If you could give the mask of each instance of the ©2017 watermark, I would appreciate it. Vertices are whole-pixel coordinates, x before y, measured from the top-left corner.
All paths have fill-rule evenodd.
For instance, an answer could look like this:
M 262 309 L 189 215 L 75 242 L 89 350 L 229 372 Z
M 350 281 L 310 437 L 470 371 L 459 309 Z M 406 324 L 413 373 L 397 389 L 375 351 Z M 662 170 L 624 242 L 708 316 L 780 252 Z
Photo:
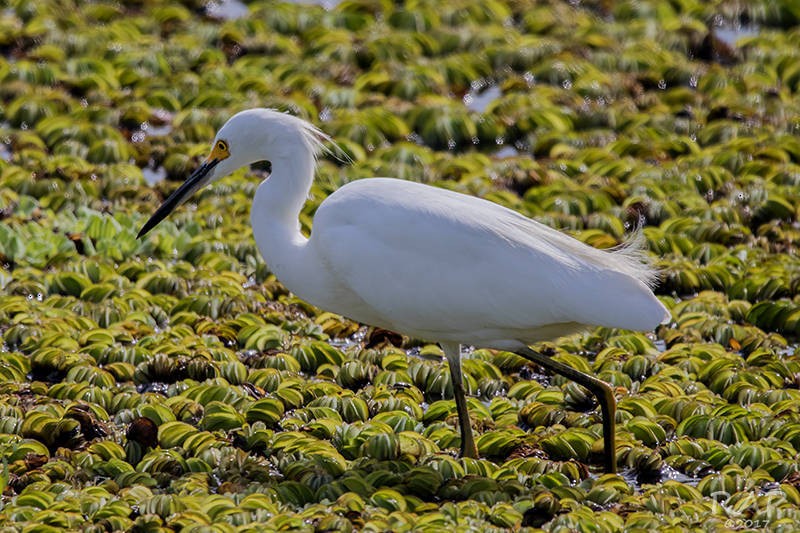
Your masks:
M 751 518 L 759 515 L 766 505 L 767 508 L 771 507 L 770 501 L 772 496 L 782 498 L 786 497 L 781 490 L 775 489 L 760 495 L 750 493 L 742 495 L 737 499 L 735 508 L 728 504 L 733 495 L 724 490 L 711 493 L 709 497 L 713 498 L 715 515 L 722 515 L 728 517 L 723 526 L 734 530 L 749 529 L 766 529 L 772 520 L 768 518 Z

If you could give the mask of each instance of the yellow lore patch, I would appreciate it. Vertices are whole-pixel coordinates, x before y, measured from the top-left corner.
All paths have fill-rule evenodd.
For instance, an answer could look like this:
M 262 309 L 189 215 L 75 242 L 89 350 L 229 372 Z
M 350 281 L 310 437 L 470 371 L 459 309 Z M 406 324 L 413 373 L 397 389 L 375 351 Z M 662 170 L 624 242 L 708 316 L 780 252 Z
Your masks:
M 228 158 L 230 154 L 227 142 L 222 140 L 218 140 L 214 145 L 211 152 L 206 161 L 209 163 L 215 160 L 220 161 Z

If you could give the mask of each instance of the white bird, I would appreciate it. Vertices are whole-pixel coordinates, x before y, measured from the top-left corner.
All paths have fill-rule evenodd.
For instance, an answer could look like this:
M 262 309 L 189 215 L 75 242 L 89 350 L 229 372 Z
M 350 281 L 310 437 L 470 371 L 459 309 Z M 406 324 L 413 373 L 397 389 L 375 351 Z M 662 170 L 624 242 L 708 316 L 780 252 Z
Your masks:
M 256 243 L 269 268 L 292 293 L 317 306 L 361 322 L 441 344 L 449 365 L 460 426 L 462 455 L 477 457 L 464 390 L 460 359 L 460 344 L 513 351 L 588 388 L 599 399 L 603 417 L 605 468 L 615 472 L 614 421 L 615 398 L 609 385 L 528 348 L 531 343 L 555 338 L 597 326 L 649 331 L 670 318 L 669 312 L 650 290 L 655 275 L 637 241 L 611 251 L 602 251 L 490 201 L 414 182 L 383 177 L 349 182 L 325 199 L 317 210 L 310 238 L 301 233 L 298 217 L 313 181 L 317 157 L 329 137 L 304 120 L 269 109 L 251 109 L 236 114 L 218 131 L 209 157 L 155 212 L 139 232 L 140 238 L 200 188 L 244 166 L 267 160 L 271 162 L 271 175 L 258 186 L 250 215 Z

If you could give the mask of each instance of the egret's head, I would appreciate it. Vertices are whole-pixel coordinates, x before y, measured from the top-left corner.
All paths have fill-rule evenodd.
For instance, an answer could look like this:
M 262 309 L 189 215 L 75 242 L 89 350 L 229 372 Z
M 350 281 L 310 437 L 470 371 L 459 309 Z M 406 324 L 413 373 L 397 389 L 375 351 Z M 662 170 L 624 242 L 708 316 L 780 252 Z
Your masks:
M 210 154 L 198 168 L 189 176 L 187 180 L 168 197 L 139 231 L 137 237 L 141 238 L 196 192 L 210 183 L 232 172 L 221 167 L 224 162 L 229 162 L 224 166 L 229 168 L 232 159 L 230 142 L 218 135 L 214 141 Z
M 140 230 L 138 238 L 146 234 L 198 190 L 246 165 L 269 159 L 298 156 L 298 145 L 302 145 L 311 153 L 315 153 L 321 146 L 321 139 L 328 138 L 309 123 L 290 115 L 267 109 L 250 109 L 236 114 L 225 123 L 215 137 L 210 154 L 200 166 L 190 175 L 188 179 L 167 198 Z

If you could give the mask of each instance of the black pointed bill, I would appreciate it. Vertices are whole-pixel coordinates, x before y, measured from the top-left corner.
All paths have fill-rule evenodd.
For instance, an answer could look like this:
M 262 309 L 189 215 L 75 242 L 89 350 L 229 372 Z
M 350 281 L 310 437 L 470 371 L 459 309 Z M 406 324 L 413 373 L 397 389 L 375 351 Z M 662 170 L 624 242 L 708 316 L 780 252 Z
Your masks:
M 190 175 L 188 179 L 169 196 L 144 225 L 138 233 L 137 238 L 141 238 L 145 235 L 165 218 L 176 208 L 189 198 L 193 194 L 204 185 L 205 179 L 211 170 L 219 163 L 219 159 L 214 158 L 207 160 Z

